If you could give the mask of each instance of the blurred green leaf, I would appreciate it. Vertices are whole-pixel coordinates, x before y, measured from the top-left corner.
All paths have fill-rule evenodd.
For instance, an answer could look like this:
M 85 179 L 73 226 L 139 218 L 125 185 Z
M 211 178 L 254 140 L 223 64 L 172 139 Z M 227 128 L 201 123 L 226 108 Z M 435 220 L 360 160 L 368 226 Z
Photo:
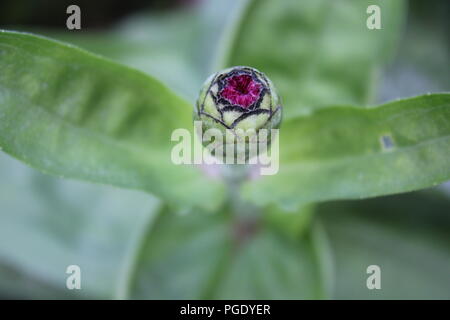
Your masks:
M 0 296 L 16 298 L 44 299 L 81 298 L 113 298 L 119 284 L 117 280 L 126 272 L 128 257 L 134 252 L 135 242 L 141 232 L 152 220 L 159 203 L 156 199 L 144 193 L 61 179 L 39 173 L 0 152 L 0 291 Z M 69 265 L 78 265 L 81 269 L 81 290 L 68 291 L 66 287 L 66 270 Z
M 207 178 L 198 169 L 191 166 L 175 166 L 170 159 L 171 135 L 176 128 L 192 128 L 192 110 L 190 105 L 178 97 L 153 78 L 67 45 L 31 35 L 11 32 L 0 32 L 0 124 L 0 145 L 6 152 L 43 171 L 53 174 L 148 191 L 160 196 L 169 202 L 184 206 L 200 206 L 212 209 L 222 201 L 222 185 Z
M 273 202 L 290 207 L 305 203 L 334 199 L 355 199 L 416 190 L 432 186 L 450 179 L 450 94 L 433 94 L 393 102 L 377 107 L 365 109 L 350 107 L 333 107 L 319 110 L 308 116 L 298 117 L 284 122 L 280 134 L 280 168 L 277 174 L 249 182 L 244 187 L 244 192 L 256 203 L 261 205 Z
M 336 202 L 320 205 L 318 211 L 329 237 L 329 242 L 333 250 L 336 272 L 335 276 L 336 282 L 334 298 L 341 299 L 450 299 L 450 252 L 449 223 L 450 199 L 439 194 L 427 193 L 412 193 L 408 194 L 361 201 Z M 381 290 L 367 290 L 366 281 L 369 276 L 366 272 L 368 265 L 378 265 L 381 270 Z
M 328 297 L 326 290 L 327 284 L 323 284 L 323 276 L 317 250 L 314 246 L 310 229 L 303 237 L 292 241 L 268 229 L 264 229 L 252 238 L 235 254 L 227 269 L 223 271 L 223 275 L 213 296 L 216 299 L 319 299 Z
M 36 33 L 46 35 L 81 47 L 89 51 L 109 58 L 154 76 L 163 82 L 176 92 L 192 101 L 196 99 L 200 86 L 206 75 L 202 74 L 196 59 L 202 46 L 202 39 L 199 35 L 201 30 L 201 22 L 198 18 L 198 13 L 193 10 L 182 10 L 158 15 L 144 13 L 133 16 L 127 19 L 114 28 L 105 32 L 93 32 L 85 31 L 73 33 L 67 32 L 57 32 L 50 30 L 30 30 Z
M 56 288 L 44 282 L 44 283 L 40 281 L 36 278 L 19 271 L 20 267 L 1 264 L 0 260 L 0 300 L 9 299 L 76 299 L 81 297 L 76 295 L 77 291 L 70 291 L 62 287 L 60 288 Z
M 353 104 L 360 105 L 366 103 L 371 93 L 377 67 L 388 58 L 394 48 L 403 19 L 404 1 L 360 0 L 356 1 L 350 0 L 339 1 L 331 0 L 287 0 L 280 2 L 268 0 L 249 1 L 247 6 L 230 25 L 218 64 L 218 68 L 236 65 L 248 65 L 265 72 L 279 90 L 282 97 L 286 119 L 322 106 L 342 104 Z M 369 30 L 365 24 L 368 16 L 366 12 L 367 6 L 376 4 L 381 7 L 382 30 Z
M 231 244 L 226 216 L 222 214 L 211 214 L 191 212 L 185 215 L 177 215 L 166 210 L 162 211 L 142 241 L 140 249 L 137 253 L 133 268 L 130 272 L 127 289 L 121 298 L 146 299 L 193 299 L 206 298 L 210 284 L 227 255 Z
M 450 11 L 450 2 L 443 0 L 434 0 L 432 6 L 420 0 L 409 0 L 408 5 L 409 9 L 407 26 L 403 36 L 398 43 L 398 49 L 395 60 L 387 66 L 382 79 L 380 79 L 380 91 L 378 95 L 379 104 L 395 99 L 414 96 L 431 92 L 437 92 L 450 91 L 450 69 L 442 66 L 450 66 L 450 42 L 448 38 Z
M 302 206 L 296 210 L 284 210 L 278 206 L 275 205 L 266 207 L 264 211 L 263 219 L 266 223 L 270 225 L 280 232 L 287 236 L 292 238 L 296 238 L 311 227 L 311 221 L 314 214 L 314 204 L 309 204 Z
M 135 264 L 135 269 L 130 274 L 126 294 L 122 296 L 139 299 L 300 299 L 324 297 L 326 293 L 322 281 L 321 266 L 310 230 L 301 238 L 289 239 L 250 220 L 237 222 L 224 213 L 210 214 L 195 212 L 180 216 L 164 211 L 152 226 L 143 242 Z
M 238 6 L 241 0 L 208 0 L 195 5 L 157 13 L 144 11 L 130 16 L 120 22 L 113 28 L 106 31 L 92 31 L 86 28 L 76 32 L 59 31 L 31 28 L 27 26 L 15 26 L 11 29 L 28 31 L 44 35 L 67 42 L 140 70 L 156 77 L 182 96 L 194 102 L 197 98 L 199 89 L 209 74 L 216 71 L 211 69 L 217 48 L 220 42 L 224 24 L 230 17 Z

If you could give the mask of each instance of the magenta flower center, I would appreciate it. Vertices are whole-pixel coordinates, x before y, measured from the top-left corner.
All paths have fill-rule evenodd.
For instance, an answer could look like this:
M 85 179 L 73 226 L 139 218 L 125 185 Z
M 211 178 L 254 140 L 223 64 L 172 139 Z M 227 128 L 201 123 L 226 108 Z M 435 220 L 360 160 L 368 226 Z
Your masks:
M 221 90 L 220 95 L 234 105 L 238 105 L 242 107 L 247 108 L 260 98 L 260 95 L 262 88 L 261 84 L 253 80 L 250 75 L 243 74 L 241 75 L 236 75 L 229 78 L 227 80 L 225 87 Z

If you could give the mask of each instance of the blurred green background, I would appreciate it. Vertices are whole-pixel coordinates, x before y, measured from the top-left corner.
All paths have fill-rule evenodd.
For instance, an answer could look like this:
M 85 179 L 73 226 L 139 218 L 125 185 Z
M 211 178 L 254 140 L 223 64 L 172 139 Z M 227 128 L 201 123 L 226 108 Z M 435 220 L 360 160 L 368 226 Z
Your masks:
M 95 298 L 314 298 L 323 294 L 301 295 L 297 286 L 313 286 L 306 275 L 317 272 L 334 279 L 327 281 L 330 298 L 348 299 L 450 298 L 450 188 L 449 184 L 425 191 L 366 200 L 331 202 L 318 205 L 316 216 L 321 217 L 324 239 L 313 240 L 320 248 L 323 270 L 315 270 L 314 265 L 298 264 L 304 257 L 292 254 L 287 241 L 272 233 L 263 234 L 247 244 L 228 270 L 219 274 L 210 274 L 210 266 L 222 261 L 218 254 L 223 246 L 220 216 L 179 216 L 173 225 L 164 219 L 153 225 L 156 212 L 161 210 L 161 202 L 147 194 L 58 178 L 42 174 L 0 152 L 0 298 L 52 299 Z M 221 29 L 238 1 L 48 1 L 2 0 L 0 4 L 0 28 L 38 33 L 78 45 L 154 75 L 191 101 L 195 100 L 198 89 L 212 68 L 208 58 L 214 54 Z M 409 1 L 406 25 L 395 56 L 384 68 L 374 99 L 379 102 L 431 92 L 449 91 L 450 2 L 445 0 L 421 1 Z M 69 4 L 78 4 L 82 11 L 82 30 L 69 32 L 65 27 L 66 9 Z M 367 290 L 365 268 L 371 264 L 382 265 L 382 290 Z M 82 290 L 67 291 L 65 269 L 73 263 L 82 268 Z

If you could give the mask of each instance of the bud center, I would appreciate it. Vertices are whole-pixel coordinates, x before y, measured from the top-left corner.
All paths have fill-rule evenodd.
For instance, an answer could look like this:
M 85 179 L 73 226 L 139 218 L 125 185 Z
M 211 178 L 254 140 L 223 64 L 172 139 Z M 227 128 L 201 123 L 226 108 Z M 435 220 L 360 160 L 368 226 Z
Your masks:
M 220 95 L 234 105 L 238 105 L 242 107 L 247 108 L 260 98 L 259 97 L 261 92 L 261 84 L 255 81 L 250 75 L 243 74 L 233 76 L 227 79 L 226 86 L 221 90 Z

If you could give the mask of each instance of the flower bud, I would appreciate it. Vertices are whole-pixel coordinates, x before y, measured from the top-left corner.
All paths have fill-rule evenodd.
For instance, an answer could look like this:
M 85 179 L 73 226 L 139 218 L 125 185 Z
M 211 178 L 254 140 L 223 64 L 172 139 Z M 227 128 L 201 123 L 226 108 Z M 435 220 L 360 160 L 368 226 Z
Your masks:
M 240 66 L 223 70 L 212 75 L 206 80 L 200 92 L 194 115 L 194 121 L 201 121 L 202 133 L 198 132 L 202 138 L 203 145 L 207 147 L 213 155 L 222 160 L 231 158 L 235 160 L 241 158 L 249 159 L 259 154 L 262 149 L 266 150 L 271 140 L 273 130 L 279 127 L 281 119 L 282 109 L 278 95 L 271 81 L 261 72 L 253 68 Z M 212 143 L 210 134 L 205 138 L 205 133 L 209 130 L 214 130 L 215 143 Z M 261 148 L 262 144 L 266 144 L 265 148 Z

